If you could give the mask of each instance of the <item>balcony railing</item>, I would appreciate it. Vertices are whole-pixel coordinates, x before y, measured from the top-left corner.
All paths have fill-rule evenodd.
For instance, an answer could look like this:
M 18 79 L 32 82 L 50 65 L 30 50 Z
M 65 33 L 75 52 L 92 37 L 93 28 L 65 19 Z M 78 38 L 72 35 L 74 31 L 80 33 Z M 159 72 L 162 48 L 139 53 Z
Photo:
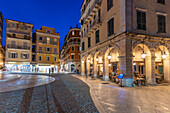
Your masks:
M 82 38 L 85 37 L 89 36 L 92 31 L 97 29 L 97 27 L 98 29 L 101 24 L 101 20 L 100 17 L 98 18 L 96 18 L 93 23 L 89 26 L 85 32 L 83 33 Z
M 66 62 L 80 62 L 80 60 L 78 59 L 67 59 Z
M 84 18 L 84 22 L 85 21 L 89 18 L 87 17 L 90 17 L 90 14 L 94 13 L 96 8 L 98 8 L 96 9 L 100 8 L 102 0 L 94 0 L 94 1 L 89 9 L 87 14 Z M 92 15 L 91 14 L 91 16 L 92 16 Z
M 14 36 L 10 34 L 6 35 L 10 38 L 14 38 L 18 39 L 29 40 L 31 41 L 32 39 L 32 37 L 20 37 Z
M 17 49 L 30 50 L 30 47 L 26 46 L 21 46 L 11 45 L 7 45 L 7 48 L 16 49 Z
M 58 42 L 54 42 L 52 41 L 49 43 L 48 44 L 46 40 L 39 40 L 39 43 L 47 44 L 58 45 Z

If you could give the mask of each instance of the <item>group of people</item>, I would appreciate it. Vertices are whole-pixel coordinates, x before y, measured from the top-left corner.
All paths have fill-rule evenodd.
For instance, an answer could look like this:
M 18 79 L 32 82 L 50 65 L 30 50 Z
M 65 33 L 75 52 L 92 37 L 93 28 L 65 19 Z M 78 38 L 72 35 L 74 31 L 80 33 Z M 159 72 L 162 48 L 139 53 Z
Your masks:
M 146 75 L 137 73 L 138 72 L 134 72 L 134 84 L 137 85 L 145 85 L 146 83 Z

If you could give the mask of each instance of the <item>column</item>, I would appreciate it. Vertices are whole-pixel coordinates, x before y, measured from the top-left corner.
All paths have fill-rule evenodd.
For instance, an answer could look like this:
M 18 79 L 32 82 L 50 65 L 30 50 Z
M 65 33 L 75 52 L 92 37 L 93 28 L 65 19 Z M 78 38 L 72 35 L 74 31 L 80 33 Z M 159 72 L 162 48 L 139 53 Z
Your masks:
M 104 81 L 108 81 L 109 79 L 109 65 L 108 67 L 109 62 L 107 57 L 106 57 L 104 53 L 103 58 L 103 79 Z
M 87 68 L 86 72 L 88 73 L 86 73 L 88 77 L 90 74 L 90 61 L 89 63 L 87 58 L 86 63 L 86 70 Z
M 151 56 L 146 56 L 145 61 L 146 75 L 146 79 L 147 83 L 152 84 L 150 85 L 155 85 L 158 83 L 156 83 L 155 68 L 155 60 L 156 56 L 155 58 L 155 52 L 152 52 L 151 50 Z
M 84 76 L 85 74 L 85 61 L 83 60 L 81 60 L 81 75 Z
M 167 58 L 163 60 L 164 68 L 163 67 L 164 71 L 163 69 L 164 73 L 164 82 L 170 82 L 170 57 L 168 55 Z
M 132 40 L 130 39 L 123 39 L 119 42 L 121 49 L 119 59 L 119 74 L 124 74 L 124 77 L 122 81 L 121 85 L 127 87 L 132 87 L 133 85 L 133 75 L 132 71 L 133 67 L 132 58 L 133 60 L 132 53 Z
M 93 76 L 95 78 L 97 78 L 97 63 L 95 55 L 94 57 L 93 60 L 94 58 L 93 65 L 93 73 L 94 71 Z

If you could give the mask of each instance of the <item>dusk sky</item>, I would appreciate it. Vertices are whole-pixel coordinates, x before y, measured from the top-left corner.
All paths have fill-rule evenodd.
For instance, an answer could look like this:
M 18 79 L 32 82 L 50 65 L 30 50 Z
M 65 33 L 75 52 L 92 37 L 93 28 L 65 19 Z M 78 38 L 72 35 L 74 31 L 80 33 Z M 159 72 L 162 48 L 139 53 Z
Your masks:
M 61 38 L 60 39 L 60 48 L 61 48 L 64 42 L 64 38 L 65 36 L 68 32 L 70 28 L 70 26 L 75 27 L 78 23 L 80 28 L 79 18 L 80 20 L 80 8 L 83 0 L 72 0 L 74 1 L 68 0 L 1 0 L 0 3 L 0 11 L 3 13 L 4 19 L 9 19 L 16 20 L 29 23 L 34 24 L 34 28 L 33 32 L 35 32 L 36 29 L 40 29 L 42 25 L 43 26 L 51 27 L 55 28 L 55 31 L 60 33 Z M 3 44 L 4 46 L 6 42 L 6 40 L 5 42 L 6 34 L 6 24 L 4 20 Z

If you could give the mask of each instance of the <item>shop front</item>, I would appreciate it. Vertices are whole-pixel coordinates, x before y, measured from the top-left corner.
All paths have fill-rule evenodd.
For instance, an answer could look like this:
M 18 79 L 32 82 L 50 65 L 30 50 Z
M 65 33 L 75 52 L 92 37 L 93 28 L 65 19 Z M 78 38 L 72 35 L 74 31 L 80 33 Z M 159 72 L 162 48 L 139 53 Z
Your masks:
M 6 62 L 5 67 L 6 69 L 5 70 L 9 72 L 32 72 L 32 69 L 30 63 L 26 62 L 20 63 L 22 62 L 17 63 L 19 62 Z

